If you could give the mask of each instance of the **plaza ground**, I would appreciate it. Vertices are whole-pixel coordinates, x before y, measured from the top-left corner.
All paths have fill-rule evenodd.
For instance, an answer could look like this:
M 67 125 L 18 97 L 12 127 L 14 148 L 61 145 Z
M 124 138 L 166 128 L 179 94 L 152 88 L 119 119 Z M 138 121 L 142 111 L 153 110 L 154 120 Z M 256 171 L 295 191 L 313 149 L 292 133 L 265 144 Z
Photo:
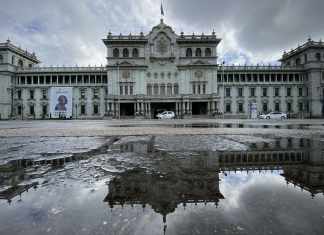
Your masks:
M 219 134 L 270 134 L 280 136 L 282 135 L 287 136 L 305 136 L 320 135 L 324 133 L 324 119 L 293 119 L 281 121 L 282 120 L 259 120 L 237 119 L 196 119 L 174 120 L 142 120 L 131 119 L 127 120 L 66 120 L 34 121 L 0 121 L 0 137 L 19 136 L 103 136 L 143 135 L 170 135 Z

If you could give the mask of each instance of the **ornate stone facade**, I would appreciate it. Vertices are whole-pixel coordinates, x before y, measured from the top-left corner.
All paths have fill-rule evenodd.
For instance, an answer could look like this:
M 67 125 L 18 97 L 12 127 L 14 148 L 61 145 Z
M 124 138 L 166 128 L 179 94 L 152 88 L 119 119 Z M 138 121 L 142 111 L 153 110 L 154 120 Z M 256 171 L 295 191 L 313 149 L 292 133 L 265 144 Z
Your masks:
M 46 68 L 37 66 L 39 62 L 35 55 L 24 51 L 16 47 L 9 42 L 0 44 L 0 107 L 1 119 L 27 119 L 31 118 L 40 119 L 50 117 L 48 92 L 51 87 L 73 87 L 73 118 L 137 117 L 146 118 L 154 118 L 157 113 L 164 110 L 173 110 L 179 119 L 198 116 L 211 117 L 246 118 L 250 117 L 250 104 L 256 104 L 258 112 L 281 111 L 286 112 L 292 117 L 323 117 L 324 71 L 324 43 L 310 40 L 303 45 L 288 53 L 284 53 L 281 62 L 282 66 L 224 66 L 218 63 L 217 56 L 217 46 L 221 41 L 214 32 L 209 35 L 194 35 L 176 34 L 171 27 L 167 25 L 162 21 L 147 34 L 141 33 L 137 35 L 113 35 L 109 32 L 107 36 L 103 41 L 107 48 L 107 65 L 103 67 L 77 67 L 73 68 L 61 67 L 57 68 L 51 67 Z

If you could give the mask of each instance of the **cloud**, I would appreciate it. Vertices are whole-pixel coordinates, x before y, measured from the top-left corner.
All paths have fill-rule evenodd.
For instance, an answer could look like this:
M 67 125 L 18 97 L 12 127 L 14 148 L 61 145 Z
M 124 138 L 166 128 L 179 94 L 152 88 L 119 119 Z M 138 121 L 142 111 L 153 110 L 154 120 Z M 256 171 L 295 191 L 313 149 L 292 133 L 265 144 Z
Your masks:
M 102 40 L 110 29 L 115 35 L 120 33 L 127 34 L 137 34 L 141 31 L 148 33 L 153 26 L 159 23 L 160 14 L 160 0 L 143 0 L 139 1 L 125 0 L 116 1 L 108 0 L 86 0 L 77 2 L 73 0 L 37 0 L 27 1 L 11 0 L 3 4 L 0 10 L 1 31 L 0 42 L 10 37 L 14 43 L 35 52 L 45 65 L 71 65 L 106 64 L 106 51 Z M 324 20 L 322 12 L 324 8 L 324 1 L 320 0 L 303 1 L 299 0 L 230 0 L 226 1 L 214 0 L 202 0 L 198 2 L 194 0 L 165 0 L 166 23 L 172 26 L 177 33 L 183 32 L 209 33 L 214 29 L 219 37 L 223 39 L 219 47 L 220 57 L 226 59 L 226 63 L 274 63 L 281 55 L 283 51 L 295 47 L 306 40 L 309 35 L 318 41 L 324 34 L 324 29 L 321 24 Z

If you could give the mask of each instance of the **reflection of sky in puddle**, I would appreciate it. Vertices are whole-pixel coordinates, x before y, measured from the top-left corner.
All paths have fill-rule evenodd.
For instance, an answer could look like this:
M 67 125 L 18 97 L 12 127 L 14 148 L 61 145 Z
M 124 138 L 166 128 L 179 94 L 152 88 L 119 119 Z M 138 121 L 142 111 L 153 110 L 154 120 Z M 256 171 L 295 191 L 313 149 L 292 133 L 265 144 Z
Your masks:
M 281 139 L 275 141 L 259 138 L 244 139 L 243 136 L 227 136 L 227 141 L 244 145 L 259 140 L 253 148 L 231 151 L 211 151 L 183 152 L 177 145 L 178 138 L 164 138 L 160 136 L 143 138 L 127 137 L 115 141 L 107 153 L 103 151 L 97 152 L 90 158 L 83 160 L 76 159 L 61 168 L 52 170 L 39 178 L 25 180 L 25 183 L 37 180 L 40 184 L 36 189 L 32 188 L 12 199 L 11 204 L 4 200 L 0 200 L 0 234 L 157 234 L 163 234 L 163 229 L 168 234 L 318 234 L 324 230 L 324 214 L 323 177 L 324 167 L 319 142 Z M 189 145 L 199 139 L 191 137 L 186 139 Z M 200 139 L 207 146 L 212 145 L 202 135 Z M 112 167 L 118 167 L 118 171 L 108 172 Z M 219 138 L 207 138 L 211 140 L 221 141 Z M 100 166 L 110 166 L 105 169 Z M 313 199 L 310 192 L 314 193 Z

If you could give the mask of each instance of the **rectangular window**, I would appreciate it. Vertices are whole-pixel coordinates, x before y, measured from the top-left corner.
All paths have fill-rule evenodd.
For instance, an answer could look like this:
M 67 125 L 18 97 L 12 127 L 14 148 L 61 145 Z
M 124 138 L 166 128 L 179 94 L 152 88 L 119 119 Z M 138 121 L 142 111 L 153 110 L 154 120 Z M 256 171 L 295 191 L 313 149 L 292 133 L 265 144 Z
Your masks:
M 94 114 L 98 114 L 99 112 L 99 108 L 97 104 L 94 104 L 93 109 Z
M 174 93 L 175 95 L 179 95 L 179 86 L 176 84 L 174 87 Z
M 159 88 L 158 84 L 154 84 L 153 91 L 154 89 L 154 95 L 157 96 L 159 95 Z
M 107 75 L 103 75 L 103 83 L 107 83 Z
M 239 113 L 243 113 L 244 112 L 243 107 L 243 103 L 238 103 L 238 111 Z
M 291 95 L 291 88 L 289 86 L 287 89 L 287 96 L 290 97 Z
M 203 94 L 206 94 L 206 84 L 201 85 L 203 86 Z
M 17 96 L 18 100 L 21 100 L 22 96 L 22 91 L 20 90 L 17 91 Z
M 299 102 L 298 107 L 299 112 L 303 112 L 303 103 L 301 102 Z
M 43 105 L 42 108 L 42 115 L 45 116 L 47 115 L 47 105 Z
M 71 84 L 75 84 L 76 82 L 76 76 L 71 76 Z
M 238 88 L 238 95 L 239 97 L 243 97 L 243 88 Z
M 17 113 L 18 115 L 22 115 L 22 106 L 19 105 L 17 108 Z
M 123 87 L 124 86 L 120 85 L 120 95 L 123 95 Z
M 63 83 L 63 77 L 62 76 L 58 76 L 58 83 L 61 84 Z
M 255 88 L 250 88 L 250 95 L 251 97 L 255 97 Z
M 30 115 L 34 115 L 35 114 L 34 109 L 34 105 L 30 105 L 29 107 L 29 111 Z
M 148 84 L 147 87 L 147 93 L 150 97 L 152 94 L 152 85 Z
M 65 84 L 69 84 L 70 82 L 70 77 L 69 76 L 65 76 L 64 78 L 64 82 Z
M 264 98 L 265 97 L 269 94 L 267 94 L 268 89 L 267 88 L 263 88 L 262 90 Z
M 292 105 L 289 101 L 287 104 L 287 112 L 291 112 L 292 110 Z
M 194 83 L 192 86 L 193 94 L 196 94 L 196 85 Z
M 302 97 L 303 95 L 303 88 L 301 86 L 299 89 L 298 87 L 299 96 Z
M 79 75 L 77 77 L 77 82 L 78 84 L 82 84 L 82 77 L 83 76 Z
M 40 84 L 44 84 L 44 77 L 42 76 L 40 76 L 39 79 Z
M 198 84 L 197 89 L 197 93 L 200 94 L 201 94 L 201 86 L 202 85 Z
M 309 112 L 309 102 L 306 102 L 305 105 L 305 111 L 308 112 Z
M 46 84 L 50 84 L 51 82 L 51 77 L 50 76 L 46 76 Z
M 82 104 L 81 107 L 81 115 L 85 115 L 86 113 L 86 108 L 84 104 Z
M 95 76 L 91 75 L 90 78 L 90 82 L 91 84 L 95 84 Z
M 30 90 L 30 99 L 32 99 L 33 101 L 34 97 L 34 90 Z
M 170 96 L 172 95 L 172 86 L 173 85 L 169 84 L 167 86 L 167 95 Z
M 268 103 L 263 103 L 263 108 L 262 109 L 264 113 L 267 113 L 268 111 Z
M 38 84 L 38 77 L 37 76 L 33 76 L 33 84 Z
M 225 96 L 227 97 L 231 97 L 231 88 L 227 87 L 226 89 L 225 87 Z
M 227 103 L 226 106 L 226 110 L 225 108 L 226 113 L 231 113 L 231 103 Z
M 278 97 L 279 95 L 280 88 L 279 90 L 279 88 L 275 88 L 274 92 L 275 90 L 274 94 L 275 92 L 274 96 Z
M 125 85 L 124 87 L 125 95 L 128 95 L 128 85 Z
M 130 88 L 129 94 L 130 92 L 130 95 L 133 95 L 133 85 L 130 85 L 129 89 Z
M 280 103 L 276 102 L 275 105 L 275 110 L 276 112 L 280 112 Z

